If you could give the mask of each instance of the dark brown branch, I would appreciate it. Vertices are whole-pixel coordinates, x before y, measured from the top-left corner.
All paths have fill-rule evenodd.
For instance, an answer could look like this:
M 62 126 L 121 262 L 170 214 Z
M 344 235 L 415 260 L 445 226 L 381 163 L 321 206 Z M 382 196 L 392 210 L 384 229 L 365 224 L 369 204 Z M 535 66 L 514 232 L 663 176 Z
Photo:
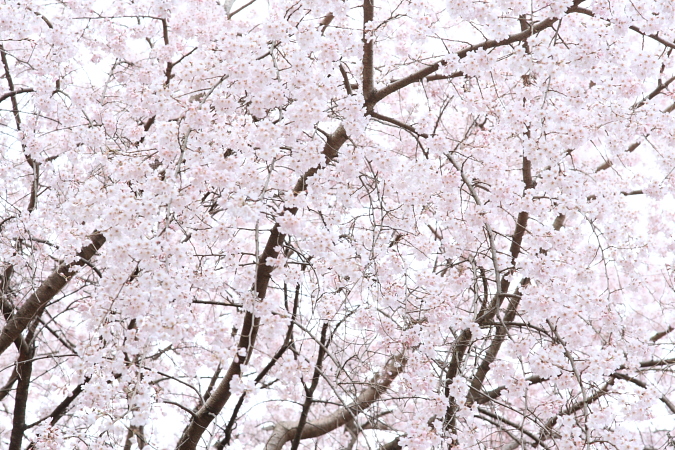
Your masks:
M 1 389 L 0 387 L 0 401 L 4 399 L 13 389 L 13 384 L 17 381 L 18 377 L 17 373 L 16 371 L 12 371 L 12 373 L 9 378 L 5 384 Z
M 283 355 L 291 346 L 293 342 L 293 327 L 295 323 L 299 301 L 299 284 L 296 288 L 292 310 L 290 323 L 282 346 L 275 354 L 262 371 L 256 377 L 254 383 L 257 384 L 262 381 L 267 374 L 274 366 Z M 225 435 L 222 440 L 217 443 L 215 447 L 218 450 L 222 450 L 230 442 L 233 429 L 237 419 L 238 413 L 246 396 L 245 391 L 240 397 L 237 404 L 234 409 L 225 431 Z M 284 286 L 284 293 L 286 296 L 286 286 Z
M 197 418 L 196 414 L 195 414 L 187 407 L 177 402 L 167 400 L 163 400 L 162 403 L 169 404 L 175 406 L 189 414 L 193 419 L 194 420 L 198 419 Z
M 0 309 L 2 312 L 2 314 L 6 321 L 10 320 L 15 311 L 8 299 L 2 298 L 0 301 Z M 14 342 L 15 345 L 18 351 L 21 352 L 27 353 L 29 348 L 27 343 L 23 336 L 19 335 L 19 336 Z
M 471 382 L 469 392 L 467 396 L 467 406 L 469 406 L 475 401 L 476 397 L 475 393 L 482 393 L 483 384 L 492 364 L 495 360 L 507 335 L 508 330 L 506 325 L 500 324 L 496 329 L 495 335 Z M 512 322 L 517 314 L 520 298 L 511 298 L 504 317 L 504 322 Z
M 169 45 L 168 27 L 168 23 L 166 19 L 161 17 L 160 21 L 162 25 L 162 33 L 164 44 L 165 45 Z
M 417 137 L 428 138 L 428 134 L 418 133 L 413 126 L 404 123 L 396 119 L 385 116 L 374 111 L 370 111 L 369 115 L 378 120 L 392 125 L 403 129 L 407 131 Z
M 643 99 L 635 104 L 632 108 L 635 109 L 639 108 L 662 92 L 668 88 L 673 81 L 675 81 L 675 75 L 664 82 L 659 81 L 658 86 Z
M 330 13 L 326 14 L 320 23 L 321 31 L 321 33 L 323 36 L 327 28 L 331 23 L 334 18 L 334 14 L 332 12 L 328 12 Z
M 213 305 L 224 306 L 240 308 L 244 305 L 242 304 L 227 302 L 207 301 L 197 300 L 193 300 L 192 303 L 195 304 L 200 304 Z
M 663 359 L 644 361 L 640 363 L 640 368 L 650 368 L 655 367 L 675 365 L 675 358 L 669 358 L 667 359 Z M 619 368 L 623 370 L 624 367 Z
M 672 49 L 675 49 L 675 44 L 666 40 L 662 38 L 656 34 L 648 34 L 642 31 L 638 27 L 631 25 L 629 29 L 636 32 L 641 35 L 655 40 L 663 45 Z M 591 17 L 595 17 L 595 14 L 591 10 L 584 8 L 578 7 L 576 5 L 568 9 L 568 13 L 574 13 L 583 14 Z M 582 3 L 581 1 L 575 3 L 577 4 Z
M 337 158 L 339 149 L 344 145 L 348 138 L 346 131 L 341 123 L 336 130 L 329 136 L 324 148 L 323 153 L 326 159 L 326 165 Z M 294 193 L 299 193 L 304 191 L 307 187 L 307 180 L 315 175 L 321 167 L 314 167 L 301 176 L 294 188 Z M 292 210 L 288 211 L 295 214 Z
M 228 20 L 232 19 L 232 17 L 236 14 L 240 12 L 257 1 L 258 0 L 250 0 L 250 1 L 240 7 L 236 10 L 228 14 Z
M 7 82 L 10 92 L 16 92 L 15 86 L 13 80 L 10 69 L 9 62 L 7 58 L 7 53 L 3 45 L 0 43 L 0 61 L 2 61 L 5 73 L 5 78 Z M 21 129 L 21 121 L 19 113 L 18 103 L 15 95 L 10 95 L 12 106 L 12 111 L 15 121 L 17 127 L 17 131 Z
M 224 377 L 215 389 L 210 397 L 198 411 L 192 414 L 192 418 L 184 430 L 176 448 L 178 450 L 195 450 L 203 433 L 213 420 L 221 411 L 231 395 L 230 383 L 234 376 L 240 375 L 241 365 L 246 364 L 252 353 L 256 338 L 260 319 L 255 317 L 253 312 L 248 311 L 245 315 L 240 334 L 238 348 L 245 352 L 246 357 L 236 357 L 228 369 Z M 260 300 L 265 299 L 272 273 L 273 267 L 266 264 L 267 259 L 278 257 L 277 248 L 281 247 L 287 236 L 279 231 L 279 225 L 275 224 L 271 231 L 265 247 L 258 261 L 254 288 Z M 325 143 L 323 152 L 328 163 L 336 158 L 341 147 L 347 141 L 347 135 L 343 126 L 339 125 L 337 129 L 330 135 Z M 307 180 L 317 173 L 320 167 L 314 167 L 306 172 L 297 182 L 293 192 L 300 193 L 306 189 Z M 291 214 L 296 214 L 297 208 L 285 210 Z
M 449 391 L 450 386 L 457 374 L 471 343 L 472 335 L 470 329 L 463 329 L 456 341 L 451 360 L 446 372 L 445 387 L 444 394 L 449 400 L 444 420 L 444 429 L 454 433 L 455 429 L 456 414 L 458 410 L 457 400 L 450 396 Z M 504 295 L 497 295 L 493 296 L 491 301 L 487 302 L 487 281 L 485 281 L 485 299 L 482 304 L 477 317 L 476 322 L 479 326 L 483 326 L 494 318 L 498 311 Z M 508 292 L 509 281 L 502 278 L 501 292 Z
M 650 100 L 667 88 L 674 80 L 675 82 L 675 77 L 671 77 L 666 83 L 659 83 L 659 86 L 655 89 L 646 97 L 641 101 L 635 104 L 631 109 L 636 109 L 641 107 L 645 104 Z M 608 160 L 596 168 L 595 173 L 608 169 L 612 166 L 612 162 Z M 629 146 L 625 151 L 629 153 L 632 152 L 640 146 L 641 142 L 635 142 Z M 675 110 L 675 103 L 673 108 L 668 108 L 662 112 L 669 113 Z M 634 194 L 628 193 L 623 195 L 632 195 Z M 637 195 L 638 191 L 632 191 Z
M 150 129 L 155 122 L 156 118 L 156 115 L 154 115 L 148 119 L 144 124 L 143 127 L 146 132 Z
M 507 327 L 503 323 L 498 326 L 494 337 L 470 384 L 470 389 L 466 400 L 469 404 L 475 401 L 474 396 L 481 393 L 485 378 L 500 349 L 507 335 Z M 458 373 L 459 367 L 470 344 L 471 333 L 468 329 L 462 331 L 458 340 L 446 377 L 445 395 L 449 397 L 449 387 Z M 523 211 L 519 214 L 512 239 L 511 252 L 513 265 L 519 255 L 529 216 L 527 212 Z M 495 295 L 488 306 L 485 300 L 478 315 L 477 323 L 480 325 L 490 321 L 498 313 L 504 295 Z M 444 421 L 444 428 L 454 434 L 455 424 L 455 416 L 458 409 L 457 400 L 450 397 Z M 516 295 L 508 295 L 509 304 L 503 321 L 512 323 L 516 315 L 521 296 L 517 291 Z M 526 189 L 533 187 L 531 172 L 531 166 L 528 159 L 523 157 L 523 179 Z M 510 283 L 507 279 L 502 279 L 500 292 L 507 292 Z M 521 285 L 528 283 L 528 279 L 523 279 Z
M 651 342 L 656 342 L 674 330 L 675 330 L 672 326 L 672 325 L 667 327 L 667 329 L 654 334 L 650 339 Z
M 86 377 L 83 383 L 79 384 L 49 415 L 37 421 L 26 426 L 26 429 L 32 428 L 40 424 L 46 420 L 51 418 L 50 425 L 53 426 L 64 416 L 68 408 L 77 397 L 82 393 L 84 385 L 90 381 L 90 377 Z M 29 450 L 33 448 L 33 444 L 30 445 Z
M 30 213 L 35 209 L 37 197 L 39 174 L 39 164 L 29 155 L 25 153 L 25 148 L 23 145 L 25 158 L 33 171 L 33 183 L 31 187 L 31 193 L 29 199 L 29 204 L 27 209 Z M 16 89 L 11 74 L 7 53 L 2 44 L 0 44 L 0 61 L 2 61 L 5 73 L 5 77 L 7 81 L 10 92 L 14 92 L 21 91 Z M 17 100 L 15 95 L 10 95 L 12 109 L 17 131 L 21 131 L 21 122 L 20 113 Z
M 0 231 L 2 231 L 3 226 L 9 221 L 16 218 L 16 216 L 10 216 L 0 221 Z
M 216 369 L 216 370 L 211 378 L 209 385 L 207 388 L 203 397 L 204 401 L 208 400 L 211 394 L 217 380 L 220 375 L 221 371 L 221 368 L 220 363 Z
M 40 13 L 35 11 L 33 11 L 34 14 L 42 19 L 45 24 L 51 29 L 55 28 L 53 26 L 53 25 L 50 20 Z M 28 9 L 30 9 L 29 7 Z
M 353 92 L 351 86 L 351 84 L 349 80 L 348 75 L 342 63 L 340 63 L 339 67 L 341 74 L 343 78 L 343 82 L 348 95 L 352 96 Z
M 123 450 L 131 450 L 132 443 L 132 439 L 134 435 L 134 432 L 131 427 L 129 427 L 127 433 Z
M 445 60 L 431 65 L 414 73 L 396 81 L 379 90 L 376 91 L 367 98 L 367 102 L 373 106 L 377 103 L 391 94 L 411 84 L 421 81 L 421 80 L 439 70 L 440 66 L 446 64 Z
M 521 211 L 518 216 L 514 233 L 512 237 L 512 243 L 510 249 L 511 256 L 514 263 L 518 256 L 522 248 L 522 242 L 526 229 L 529 216 L 528 212 L 524 211 Z
M 11 91 L 4 94 L 0 95 L 0 102 L 4 101 L 6 99 L 23 93 L 27 93 L 34 92 L 34 89 L 30 88 L 22 88 L 20 89 Z
M 323 362 L 326 352 L 326 347 L 328 343 L 327 336 L 328 324 L 327 322 L 323 324 L 321 332 L 320 343 L 317 359 L 310 386 L 305 388 L 305 399 L 299 421 L 296 427 L 295 436 L 291 445 L 291 450 L 297 450 L 299 446 L 303 431 L 307 422 L 307 418 L 313 401 L 313 396 L 319 382 Z
M 449 430 L 452 434 L 455 430 L 456 415 L 458 408 L 457 400 L 450 396 L 450 387 L 458 373 L 467 351 L 471 343 L 472 333 L 468 328 L 461 331 L 459 338 L 456 341 L 451 361 L 446 372 L 445 386 L 444 393 L 447 398 L 449 403 L 447 407 L 443 425 L 445 430 Z M 488 306 L 484 304 L 481 308 L 481 312 L 478 316 L 484 315 L 484 309 Z
M 434 81 L 451 79 L 461 77 L 465 74 L 461 71 L 457 71 L 453 73 L 448 75 L 443 75 L 439 74 L 431 75 L 424 79 L 428 82 Z
M 587 397 L 580 401 L 571 404 L 564 408 L 556 415 L 550 418 L 546 423 L 540 435 L 542 439 L 553 435 L 553 428 L 557 423 L 559 417 L 572 415 L 598 400 L 608 394 L 610 388 L 614 383 L 615 377 L 612 376 L 603 386 L 595 391 L 592 395 Z
M 523 156 L 522 160 L 522 166 L 523 182 L 525 186 L 525 190 L 532 189 L 536 186 L 536 182 L 533 181 L 531 170 L 531 161 L 527 157 Z
M 457 52 L 456 55 L 461 59 L 465 58 L 468 54 L 482 49 L 486 50 L 499 47 L 526 40 L 533 35 L 553 26 L 559 20 L 556 18 L 549 18 L 532 25 L 530 29 L 512 35 L 502 41 L 488 40 L 478 44 L 470 46 Z M 367 102 L 373 106 L 380 101 L 389 95 L 413 83 L 418 82 L 437 71 L 443 66 L 448 63 L 444 60 L 440 61 L 392 83 L 382 89 L 376 91 L 371 95 L 367 97 Z M 455 72 L 449 77 L 452 78 L 463 75 L 462 72 Z
M 369 387 L 362 391 L 353 403 L 315 421 L 307 423 L 302 432 L 300 439 L 308 439 L 322 436 L 344 425 L 362 411 L 368 408 L 374 403 L 378 401 L 394 380 L 402 372 L 407 360 L 403 355 L 399 354 L 390 358 L 381 373 L 375 376 Z M 265 450 L 281 450 L 286 443 L 294 439 L 297 432 L 297 422 L 282 422 L 276 424 L 272 435 L 265 446 Z
M 479 413 L 511 427 L 514 429 L 518 430 L 529 437 L 534 441 L 534 445 L 537 445 L 541 440 L 535 435 L 531 432 L 524 428 L 524 426 L 513 422 L 490 411 L 484 408 L 479 407 L 478 410 Z
M 499 397 L 502 391 L 506 389 L 506 386 L 502 385 L 490 391 L 486 392 L 473 392 L 474 398 L 475 403 L 481 404 L 485 404 Z M 531 385 L 542 383 L 549 379 L 538 376 L 531 376 L 524 379 Z
M 16 390 L 12 424 L 13 423 L 8 450 L 21 450 L 23 437 L 26 427 L 25 419 L 26 417 L 26 408 L 27 404 L 32 371 L 32 363 L 35 351 L 35 347 L 32 344 L 21 349 L 15 370 L 17 374 L 18 382 Z
M 52 412 L 48 417 L 51 418 L 50 425 L 53 426 L 64 416 L 68 408 L 82 392 L 84 385 L 88 383 L 91 377 L 86 377 L 83 382 L 77 385 L 71 392 Z
M 662 38 L 656 34 L 647 34 L 639 29 L 639 28 L 635 26 L 631 26 L 628 28 L 644 36 L 650 37 L 652 39 L 662 44 L 663 45 L 672 49 L 675 49 L 675 44 L 666 40 Z
M 645 389 L 648 387 L 646 383 L 640 380 L 621 373 L 615 373 L 611 375 L 611 377 L 619 379 L 630 382 L 636 385 Z M 664 395 L 659 398 L 666 406 L 670 410 L 672 414 L 675 414 L 675 405 Z
M 363 94 L 367 104 L 370 96 L 375 92 L 374 83 L 374 48 L 374 37 L 371 32 L 366 30 L 367 27 L 372 27 L 372 22 L 374 18 L 374 0 L 363 0 L 363 46 L 364 50 L 363 59 Z
M 9 320 L 14 312 L 14 308 L 7 296 L 9 290 L 10 280 L 14 270 L 14 265 L 8 264 L 3 271 L 3 273 L 0 279 L 0 311 L 7 322 Z M 0 390 L 0 401 L 6 397 L 12 389 L 13 385 L 19 378 L 19 374 L 17 370 L 13 370 L 9 378 L 5 384 Z M 22 335 L 14 342 L 20 354 L 29 352 L 30 350 Z
M 5 325 L 0 334 L 0 354 L 4 352 L 21 334 L 28 325 L 31 320 L 38 315 L 41 310 L 53 299 L 55 295 L 63 289 L 67 283 L 76 273 L 76 267 L 84 265 L 81 259 L 90 260 L 107 240 L 101 233 L 97 233 L 90 236 L 92 243 L 86 246 L 78 253 L 75 261 L 67 264 L 60 265 L 29 297 Z
M 402 450 L 402 448 L 399 443 L 400 438 L 398 437 L 393 440 L 385 444 L 380 447 L 380 450 Z
M 524 31 L 512 35 L 505 39 L 499 41 L 489 40 L 483 42 L 466 48 L 458 52 L 457 51 L 457 56 L 461 59 L 465 57 L 470 53 L 479 50 L 486 50 L 499 47 L 510 44 L 523 41 L 536 34 L 544 30 L 553 26 L 559 19 L 557 18 L 548 18 L 531 26 L 531 27 Z
M 549 18 L 533 24 L 525 30 L 510 36 L 505 39 L 499 41 L 491 40 L 487 40 L 481 43 L 467 47 L 455 53 L 461 59 L 465 58 L 468 54 L 480 50 L 487 50 L 512 44 L 513 43 L 526 41 L 530 37 L 548 28 L 550 28 L 560 19 L 556 18 Z M 440 61 L 392 83 L 382 89 L 375 91 L 370 95 L 366 97 L 367 100 L 366 105 L 372 107 L 377 103 L 391 94 L 411 84 L 421 81 L 435 72 L 448 63 L 444 59 Z M 572 5 L 566 12 L 567 14 L 577 12 L 577 5 L 583 2 L 583 0 L 574 0 Z M 453 78 L 463 76 L 463 72 L 457 71 L 450 75 L 441 77 Z

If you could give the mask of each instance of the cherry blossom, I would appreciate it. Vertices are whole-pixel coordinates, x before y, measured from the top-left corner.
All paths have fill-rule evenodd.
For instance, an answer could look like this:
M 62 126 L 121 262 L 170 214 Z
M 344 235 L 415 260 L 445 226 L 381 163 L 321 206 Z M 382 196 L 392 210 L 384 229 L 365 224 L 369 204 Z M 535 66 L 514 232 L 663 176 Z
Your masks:
M 675 131 L 674 3 L 669 0 L 434 1 L 430 0 L 127 1 L 108 2 L 27 0 L 0 4 L 0 350 L 0 443 L 9 450 L 70 448 L 245 449 L 652 449 L 673 447 L 675 320 Z

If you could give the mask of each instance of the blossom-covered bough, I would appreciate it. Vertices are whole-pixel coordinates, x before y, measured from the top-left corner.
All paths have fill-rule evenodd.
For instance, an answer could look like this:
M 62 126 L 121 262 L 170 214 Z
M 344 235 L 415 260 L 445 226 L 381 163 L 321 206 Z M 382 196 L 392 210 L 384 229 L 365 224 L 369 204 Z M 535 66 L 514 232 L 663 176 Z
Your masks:
M 0 305 L 3 317 L 0 339 L 0 437 L 2 448 L 163 448 L 490 449 L 652 449 L 673 447 L 675 287 L 675 188 L 673 65 L 675 6 L 670 0 L 433 1 L 429 0 L 134 1 L 74 2 L 21 1 L 0 4 Z

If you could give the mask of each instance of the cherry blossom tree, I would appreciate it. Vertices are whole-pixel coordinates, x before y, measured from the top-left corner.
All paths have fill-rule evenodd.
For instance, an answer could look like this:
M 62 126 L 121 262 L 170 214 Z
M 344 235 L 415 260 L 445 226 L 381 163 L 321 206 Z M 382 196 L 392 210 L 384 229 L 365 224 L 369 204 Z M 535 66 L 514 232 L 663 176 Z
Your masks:
M 670 0 L 453 0 L 235 0 L 121 0 L 113 2 L 14 0 L 0 3 L 0 326 L 0 446 L 9 449 L 402 449 L 673 449 L 675 437 L 662 421 L 675 411 L 675 202 L 675 143 L 674 94 L 675 4 Z

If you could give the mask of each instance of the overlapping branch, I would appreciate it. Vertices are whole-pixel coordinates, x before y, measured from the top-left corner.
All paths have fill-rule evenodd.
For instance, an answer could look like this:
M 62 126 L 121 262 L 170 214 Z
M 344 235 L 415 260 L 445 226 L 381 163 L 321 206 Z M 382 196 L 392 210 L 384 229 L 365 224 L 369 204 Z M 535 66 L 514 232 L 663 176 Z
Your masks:
M 85 265 L 84 260 L 89 261 L 105 243 L 106 239 L 101 233 L 96 233 L 90 236 L 92 243 L 84 247 L 77 255 L 76 261 L 66 264 L 61 264 L 28 298 L 23 304 L 11 317 L 7 322 L 0 333 L 0 354 L 4 352 L 21 334 L 28 325 L 53 298 L 60 292 L 76 273 L 76 268 Z
M 177 450 L 194 450 L 206 429 L 223 408 L 231 395 L 230 384 L 235 375 L 240 375 L 241 365 L 246 363 L 252 353 L 256 338 L 259 325 L 259 320 L 252 311 L 247 311 L 245 315 L 241 329 L 238 347 L 245 352 L 246 357 L 235 357 L 223 378 L 210 396 L 193 416 L 183 433 L 177 445 Z M 255 284 L 255 289 L 260 300 L 265 299 L 271 278 L 273 267 L 266 264 L 268 258 L 275 258 L 279 255 L 277 249 L 281 247 L 287 236 L 279 230 L 279 225 L 275 224 L 271 231 L 264 249 L 258 260 Z M 335 131 L 327 137 L 323 152 L 327 163 L 337 157 L 339 150 L 347 140 L 347 133 L 343 126 L 339 125 Z M 293 192 L 300 193 L 306 189 L 307 180 L 317 173 L 320 167 L 314 167 L 306 172 L 297 182 Z M 285 210 L 291 214 L 295 214 L 298 209 L 293 208 Z
M 365 410 L 378 400 L 404 368 L 407 360 L 403 354 L 398 354 L 389 359 L 381 373 L 374 377 L 369 387 L 362 391 L 353 403 L 345 407 L 340 408 L 331 414 L 307 423 L 302 430 L 300 439 L 308 439 L 322 436 L 344 425 L 349 421 L 354 419 L 356 415 Z M 266 445 L 264 450 L 281 450 L 286 443 L 296 438 L 299 423 L 287 421 L 277 423 L 271 436 Z

